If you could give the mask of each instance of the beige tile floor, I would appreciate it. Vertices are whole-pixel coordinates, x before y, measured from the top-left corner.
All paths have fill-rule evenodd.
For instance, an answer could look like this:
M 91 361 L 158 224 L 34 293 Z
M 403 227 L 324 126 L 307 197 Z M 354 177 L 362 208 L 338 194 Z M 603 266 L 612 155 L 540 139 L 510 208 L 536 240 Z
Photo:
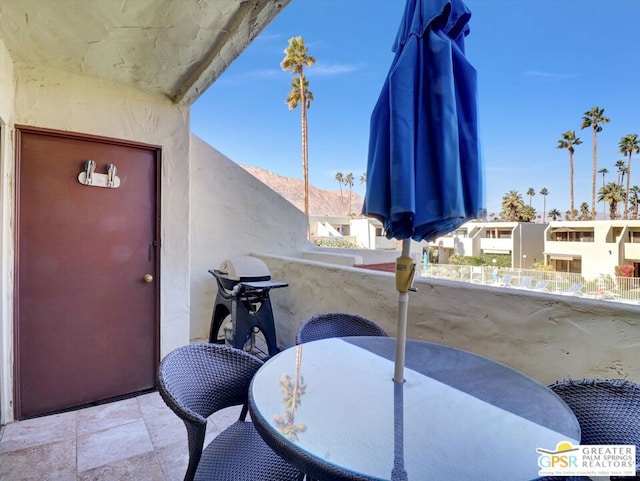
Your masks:
M 183 481 L 188 461 L 187 433 L 184 424 L 166 405 L 158 393 L 154 392 L 129 399 L 82 409 L 13 423 L 0 427 L 0 481 L 98 481 Z M 237 420 L 241 407 L 232 407 L 216 413 L 209 418 L 205 445 L 222 430 Z M 262 359 L 266 356 L 267 348 L 263 336 L 259 334 L 254 337 L 251 352 Z
M 87 481 L 91 480 L 144 481 L 181 481 L 185 474 L 188 458 L 186 430 L 183 423 L 166 405 L 156 391 L 133 398 L 58 414 L 12 423 L 0 428 L 0 481 L 36 480 L 41 481 Z M 214 414 L 209 420 L 206 444 L 219 432 L 238 419 L 240 407 L 233 407 Z

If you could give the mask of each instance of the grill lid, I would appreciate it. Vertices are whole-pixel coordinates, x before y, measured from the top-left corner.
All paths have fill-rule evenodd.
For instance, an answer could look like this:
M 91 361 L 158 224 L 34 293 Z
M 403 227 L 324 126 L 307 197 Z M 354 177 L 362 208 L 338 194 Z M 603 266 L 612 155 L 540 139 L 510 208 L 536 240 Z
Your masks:
M 257 258 L 249 256 L 237 256 L 223 261 L 220 266 L 216 274 L 223 276 L 230 280 L 238 282 L 247 281 L 265 281 L 271 279 L 271 274 L 266 264 L 261 260 Z

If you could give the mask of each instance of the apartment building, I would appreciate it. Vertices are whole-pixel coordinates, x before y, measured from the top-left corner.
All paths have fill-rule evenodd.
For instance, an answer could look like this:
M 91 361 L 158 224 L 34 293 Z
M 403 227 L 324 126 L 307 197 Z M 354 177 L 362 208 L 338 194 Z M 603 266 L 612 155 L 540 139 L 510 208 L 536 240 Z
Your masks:
M 614 275 L 616 265 L 634 265 L 634 277 L 640 277 L 640 220 L 599 220 L 597 221 L 557 221 L 544 224 L 509 222 L 468 222 L 448 234 L 429 242 L 429 247 L 432 253 L 431 261 L 446 265 L 452 255 L 477 256 L 494 254 L 512 256 L 512 268 L 531 268 L 535 262 L 552 266 L 556 271 L 582 274 L 585 278 L 596 277 L 602 274 Z
M 365 217 L 359 217 L 355 218 L 348 216 L 309 216 L 310 231 L 311 239 L 335 239 L 340 238 L 351 241 L 359 247 L 364 249 L 395 250 L 399 247 L 397 239 L 388 239 L 384 234 L 384 229 L 382 223 L 376 219 Z
M 472 221 L 464 224 L 457 229 L 428 243 L 431 253 L 432 261 L 442 264 L 447 264 L 451 255 L 472 256 L 495 255 L 510 255 L 512 262 L 511 268 L 531 268 L 534 263 L 542 263 L 544 247 L 544 234 L 547 224 L 541 224 L 517 222 L 484 222 Z
M 616 266 L 627 264 L 634 266 L 634 277 L 640 277 L 640 220 L 599 220 L 597 221 L 561 221 L 551 222 L 545 230 L 544 239 L 544 255 L 545 263 L 553 266 L 556 271 L 580 273 L 585 277 L 596 277 L 601 274 L 607 274 L 614 275 Z
M 594 221 L 557 221 L 544 224 L 521 222 L 491 222 L 469 221 L 453 231 L 430 242 L 412 243 L 411 252 L 419 255 L 423 252 L 430 251 L 430 262 L 448 264 L 452 255 L 468 256 L 507 255 L 511 257 L 511 268 L 529 269 L 536 263 L 551 265 L 556 271 L 582 274 L 585 278 L 596 277 L 602 274 L 614 275 L 616 266 L 626 264 L 635 266 L 634 277 L 640 277 L 640 220 L 598 220 Z M 396 250 L 399 246 L 395 239 L 386 239 L 381 222 L 370 218 L 351 218 L 345 217 L 310 218 L 312 235 L 349 238 L 361 248 L 383 250 Z

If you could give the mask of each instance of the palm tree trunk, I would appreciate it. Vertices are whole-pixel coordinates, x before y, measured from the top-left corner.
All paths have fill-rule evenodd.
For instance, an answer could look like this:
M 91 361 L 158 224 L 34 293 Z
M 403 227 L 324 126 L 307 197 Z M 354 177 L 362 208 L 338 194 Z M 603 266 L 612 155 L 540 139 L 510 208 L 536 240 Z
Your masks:
M 574 198 L 574 171 L 573 154 L 570 150 L 570 219 L 575 221 Z
M 606 220 L 606 203 L 603 199 L 603 220 Z M 603 182 L 602 186 L 603 190 L 605 186 L 605 175 L 603 172 Z
M 632 154 L 633 153 L 629 152 L 628 157 L 627 169 L 626 176 L 627 174 L 626 188 L 624 206 L 624 220 L 628 219 L 628 208 L 630 188 L 631 161 Z
M 304 183 L 304 211 L 306 216 L 309 217 L 309 194 L 308 171 L 308 150 L 307 139 L 308 141 L 307 132 L 306 105 L 306 100 L 303 88 L 301 86 L 301 107 L 302 152 L 303 181 Z M 301 85 L 303 85 L 301 80 Z
M 597 141 L 596 130 L 594 127 L 593 132 L 593 162 L 592 185 L 592 206 L 591 211 L 592 219 L 595 220 L 596 218 L 596 195 L 597 173 Z

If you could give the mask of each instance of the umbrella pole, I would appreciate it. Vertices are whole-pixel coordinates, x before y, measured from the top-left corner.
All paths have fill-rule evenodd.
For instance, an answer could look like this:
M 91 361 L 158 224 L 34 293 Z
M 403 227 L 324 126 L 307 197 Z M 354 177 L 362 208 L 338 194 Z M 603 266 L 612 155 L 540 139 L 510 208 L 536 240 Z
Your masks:
M 401 257 L 396 260 L 396 287 L 399 292 L 398 317 L 397 324 L 396 347 L 396 351 L 394 375 L 393 381 L 400 384 L 404 382 L 403 371 L 404 373 L 406 336 L 408 311 L 409 289 L 413 281 L 413 276 L 415 272 L 415 264 L 410 256 L 410 239 L 404 239 L 402 242 L 402 252 Z
M 408 292 L 401 292 L 399 295 L 399 303 L 398 320 L 396 342 L 396 351 L 394 377 L 394 382 L 401 384 L 404 382 L 403 374 L 404 370 L 407 317 L 408 313 Z

